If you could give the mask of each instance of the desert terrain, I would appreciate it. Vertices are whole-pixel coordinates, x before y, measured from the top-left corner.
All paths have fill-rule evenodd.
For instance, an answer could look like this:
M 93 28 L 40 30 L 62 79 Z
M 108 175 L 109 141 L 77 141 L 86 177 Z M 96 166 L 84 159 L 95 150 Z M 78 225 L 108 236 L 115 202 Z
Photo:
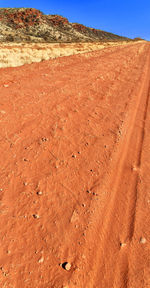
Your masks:
M 148 42 L 130 42 L 119 45 L 97 44 L 47 44 L 0 44 L 0 151 L 1 155 L 0 178 L 0 233 L 1 237 L 0 254 L 0 287 L 6 288 L 150 288 L 150 193 L 149 189 L 150 181 L 150 68 L 150 47 Z

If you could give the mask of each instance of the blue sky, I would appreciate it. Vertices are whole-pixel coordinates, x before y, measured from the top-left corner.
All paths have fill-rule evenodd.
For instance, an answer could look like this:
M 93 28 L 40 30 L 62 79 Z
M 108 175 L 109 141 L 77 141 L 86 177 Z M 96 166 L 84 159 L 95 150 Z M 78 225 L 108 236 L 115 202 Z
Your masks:
M 91 1 L 87 0 L 51 0 L 53 1 L 47 0 L 7 0 L 0 0 L 0 7 L 28 7 L 40 9 L 42 11 L 46 14 L 58 14 L 68 18 L 70 22 L 77 22 L 85 25 L 91 27 L 96 28 L 110 32 L 120 35 L 130 37 L 130 38 L 139 37 L 150 40 L 150 0 L 95 0 Z

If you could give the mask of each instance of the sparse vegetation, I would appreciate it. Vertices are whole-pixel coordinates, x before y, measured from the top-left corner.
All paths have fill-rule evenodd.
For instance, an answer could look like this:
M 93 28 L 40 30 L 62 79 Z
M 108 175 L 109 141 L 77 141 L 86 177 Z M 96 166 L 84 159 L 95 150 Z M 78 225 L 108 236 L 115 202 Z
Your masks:
M 33 62 L 38 62 L 50 59 L 51 58 L 55 58 L 63 56 L 67 56 L 82 53 L 96 51 L 94 50 L 99 50 L 105 48 L 105 47 L 114 46 L 131 43 L 132 42 L 125 41 L 123 42 L 112 42 L 90 43 L 80 43 L 82 42 L 76 43 L 42 43 L 35 44 L 31 43 L 10 43 L 1 44 L 0 47 L 0 68 L 5 67 L 13 67 L 20 66 L 25 64 L 29 64 Z M 8 35 L 9 41 L 12 42 L 17 39 L 12 36 L 13 35 Z M 31 42 L 32 40 L 32 36 L 27 36 L 26 41 Z M 90 57 L 90 53 L 86 55 L 85 53 L 86 57 Z M 19 42 L 19 38 L 18 41 Z

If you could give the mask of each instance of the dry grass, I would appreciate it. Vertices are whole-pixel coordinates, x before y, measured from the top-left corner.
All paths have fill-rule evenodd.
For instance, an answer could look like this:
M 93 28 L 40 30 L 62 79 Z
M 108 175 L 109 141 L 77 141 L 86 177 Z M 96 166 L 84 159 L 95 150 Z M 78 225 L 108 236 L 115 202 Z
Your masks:
M 125 41 L 121 42 L 115 42 L 93 43 L 58 43 L 56 44 L 52 43 L 48 44 L 42 43 L 37 44 L 33 43 L 18 43 L 20 44 L 14 43 L 6 43 L 0 44 L 0 68 L 5 67 L 14 67 L 32 63 L 59 57 L 73 55 L 75 54 L 88 52 L 98 50 L 111 46 L 115 46 L 134 43 L 138 43 L 136 42 L 128 42 Z

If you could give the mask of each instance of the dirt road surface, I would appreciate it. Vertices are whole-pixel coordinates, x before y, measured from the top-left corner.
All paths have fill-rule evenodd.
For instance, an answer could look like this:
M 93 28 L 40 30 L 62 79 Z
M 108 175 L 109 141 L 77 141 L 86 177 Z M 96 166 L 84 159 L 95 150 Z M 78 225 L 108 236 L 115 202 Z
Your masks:
M 7 288 L 150 288 L 150 128 L 150 47 L 148 43 L 140 43 L 116 47 L 112 47 L 99 51 L 55 59 L 15 68 L 1 68 L 0 75 L 0 195 L 0 288 Z

